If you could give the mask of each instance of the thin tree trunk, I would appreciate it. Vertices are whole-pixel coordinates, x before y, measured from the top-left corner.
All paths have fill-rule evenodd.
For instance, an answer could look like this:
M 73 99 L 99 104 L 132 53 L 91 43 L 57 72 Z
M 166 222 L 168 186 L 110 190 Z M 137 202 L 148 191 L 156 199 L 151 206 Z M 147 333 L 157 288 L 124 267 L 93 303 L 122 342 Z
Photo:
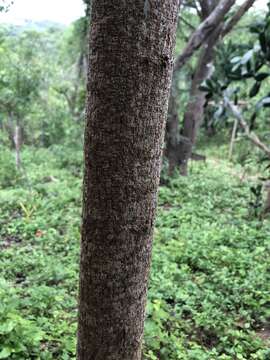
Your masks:
M 239 120 L 235 119 L 233 129 L 230 143 L 229 154 L 229 160 L 231 160 L 233 155 L 233 151 L 236 138 L 237 131 L 238 125 L 238 121 Z
M 16 168 L 19 170 L 21 167 L 21 158 L 20 153 L 22 140 L 21 137 L 21 130 L 20 126 L 16 125 L 15 127 L 14 134 L 15 153 L 16 163 Z
M 205 93 L 199 90 L 199 86 L 211 75 L 212 63 L 214 55 L 214 49 L 216 44 L 218 40 L 220 29 L 216 29 L 216 30 L 209 38 L 202 51 L 193 77 L 189 101 L 186 111 L 184 115 L 184 119 L 182 133 L 185 138 L 189 139 L 191 145 L 187 145 L 184 143 L 181 144 L 180 157 L 181 155 L 180 164 L 180 173 L 183 175 L 187 175 L 188 169 L 188 160 L 191 158 L 192 150 L 197 138 L 198 129 L 200 126 L 203 119 L 205 99 Z
M 13 115 L 11 111 L 8 115 L 7 121 L 8 122 L 4 123 L 4 129 L 6 130 L 10 143 L 10 145 L 11 149 L 15 149 L 14 136 L 14 130 Z
M 214 52 L 214 47 L 218 39 L 219 33 L 219 28 L 210 36 L 201 53 L 193 78 L 190 93 L 190 99 L 185 113 L 182 133 L 182 137 L 180 136 L 179 125 L 179 120 L 176 100 L 172 100 L 172 92 L 171 95 L 167 129 L 171 132 L 166 136 L 167 144 L 167 152 L 168 156 L 170 173 L 174 171 L 176 167 L 180 169 L 182 175 L 186 175 L 188 159 L 191 157 L 193 145 L 195 142 L 197 134 L 197 130 L 203 116 L 205 99 L 205 93 L 201 92 L 199 89 L 200 84 L 210 75 L 211 69 L 211 64 Z M 177 95 L 177 88 L 171 90 L 174 91 L 174 99 Z M 178 74 L 174 73 L 173 85 L 177 75 Z
M 165 156 L 167 157 L 169 165 L 169 175 L 172 175 L 176 168 L 180 167 L 181 158 L 182 154 L 181 153 L 182 149 L 181 148 L 181 143 L 184 142 L 188 151 L 191 143 L 188 139 L 184 139 L 180 134 L 180 126 L 178 112 L 177 96 L 178 94 L 177 82 L 177 78 L 178 77 L 174 76 L 171 88 L 169 104 L 168 116 L 166 126 L 166 137 L 165 135 L 166 149 Z
M 90 75 L 88 85 L 87 120 L 85 135 L 85 167 L 80 282 L 78 349 L 77 360 L 141 360 L 141 351 L 148 277 L 150 265 L 153 229 L 159 179 L 164 129 L 173 64 L 172 55 L 174 46 L 179 0 L 157 1 L 128 0 L 124 1 L 93 0 L 90 45 Z
M 267 192 L 267 193 L 264 205 L 261 216 L 263 220 L 268 214 L 269 216 L 270 210 L 270 185 L 268 181 L 265 185 L 265 189 Z

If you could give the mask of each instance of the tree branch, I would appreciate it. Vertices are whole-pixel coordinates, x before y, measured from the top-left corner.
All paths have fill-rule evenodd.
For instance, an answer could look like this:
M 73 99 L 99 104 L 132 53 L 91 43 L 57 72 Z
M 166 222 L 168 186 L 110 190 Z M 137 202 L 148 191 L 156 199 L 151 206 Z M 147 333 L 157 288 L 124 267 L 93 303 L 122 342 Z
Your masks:
M 227 98 L 224 99 L 224 104 L 234 117 L 238 120 L 239 124 L 244 131 L 244 132 L 246 136 L 252 143 L 263 151 L 269 158 L 270 156 L 270 148 L 260 140 L 260 139 L 254 132 L 250 131 L 249 127 L 239 109 Z
M 186 20 L 185 19 L 185 18 L 179 15 L 179 19 L 186 25 L 194 31 L 195 30 L 196 30 L 195 26 L 194 26 L 191 24 Z
M 236 0 L 221 0 L 220 2 L 209 16 L 200 25 L 197 29 L 192 35 L 186 47 L 183 51 L 181 55 L 176 59 L 175 64 L 174 70 L 175 72 L 182 68 L 195 51 L 200 48 L 207 38 L 220 23 L 224 18 L 224 17 L 235 3 Z
M 221 36 L 223 37 L 227 35 L 235 26 L 240 20 L 243 16 L 254 4 L 256 0 L 246 0 L 239 8 L 231 18 L 224 26 Z

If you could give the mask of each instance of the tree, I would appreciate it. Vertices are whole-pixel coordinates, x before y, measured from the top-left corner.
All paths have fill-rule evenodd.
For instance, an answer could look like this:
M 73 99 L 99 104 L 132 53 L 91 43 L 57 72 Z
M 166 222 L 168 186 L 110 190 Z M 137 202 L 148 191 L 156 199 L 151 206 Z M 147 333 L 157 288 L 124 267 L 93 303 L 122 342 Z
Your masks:
M 91 0 L 84 0 L 85 8 L 85 15 L 73 23 L 66 39 L 63 43 L 63 58 L 67 59 L 69 69 L 63 73 L 63 79 L 57 85 L 55 89 L 66 101 L 70 114 L 74 120 L 79 121 L 84 120 L 84 114 L 85 102 L 88 59 L 88 45 L 89 21 L 91 13 Z
M 176 168 L 180 166 L 182 175 L 187 175 L 188 160 L 191 158 L 193 146 L 195 145 L 198 130 L 203 116 L 205 99 L 205 93 L 201 92 L 199 87 L 211 74 L 211 64 L 213 60 L 215 49 L 220 40 L 226 36 L 234 27 L 255 2 L 255 0 L 246 0 L 227 21 L 226 16 L 231 9 L 235 2 L 231 0 L 211 1 L 206 1 L 199 1 L 199 5 L 196 9 L 201 20 L 201 24 L 193 33 L 185 48 L 177 58 L 175 62 L 173 87 L 171 92 L 170 111 L 168 118 L 167 131 L 167 155 L 169 162 L 170 172 L 173 172 Z M 183 127 L 180 132 L 177 105 L 175 98 L 177 92 L 177 77 L 179 72 L 194 53 L 194 52 L 201 48 L 201 51 L 192 78 L 189 102 L 184 116 Z
M 0 49 L 1 53 L 0 64 L 1 69 L 0 72 L 0 103 L 1 125 L 7 132 L 12 146 L 16 152 L 16 164 L 18 169 L 21 165 L 20 154 L 20 149 L 23 142 L 23 137 L 26 119 L 35 103 L 39 97 L 39 93 L 42 71 L 42 67 L 39 61 L 39 57 L 37 54 L 37 50 L 41 43 L 41 39 L 40 34 L 33 32 L 29 32 L 22 34 L 17 38 L 13 36 L 9 36 L 7 31 L 0 31 Z
M 66 32 L 66 37 L 62 43 L 62 61 L 65 62 L 65 69 L 61 69 L 61 77 L 55 87 L 56 92 L 62 96 L 65 100 L 71 116 L 75 121 L 80 121 L 84 119 L 85 98 L 86 92 L 87 64 L 88 34 L 88 17 L 84 16 L 74 22 L 70 28 Z
M 152 238 L 160 170 L 163 137 L 173 63 L 172 56 L 175 40 L 176 27 L 179 4 L 179 0 L 157 1 L 128 0 L 124 2 L 99 0 L 92 3 L 92 15 L 90 43 L 90 74 L 88 86 L 87 119 L 85 134 L 85 165 L 80 281 L 78 348 L 78 359 L 114 360 L 141 360 L 141 351 L 148 277 L 151 255 Z

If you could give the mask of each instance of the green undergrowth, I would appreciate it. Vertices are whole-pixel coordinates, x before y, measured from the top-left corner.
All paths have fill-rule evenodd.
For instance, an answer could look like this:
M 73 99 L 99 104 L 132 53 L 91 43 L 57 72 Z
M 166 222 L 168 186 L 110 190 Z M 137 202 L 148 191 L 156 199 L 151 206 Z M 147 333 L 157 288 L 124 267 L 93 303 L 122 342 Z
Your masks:
M 174 177 L 160 188 L 160 197 L 154 244 L 153 257 L 145 331 L 144 359 L 161 360 L 270 359 L 269 341 L 270 337 L 270 246 L 269 221 L 261 222 L 250 215 L 248 205 L 250 194 L 248 181 L 241 181 L 225 160 L 215 161 L 211 159 L 205 163 L 194 163 L 189 178 Z M 24 172 L 17 176 L 12 164 L 13 158 L 6 152 L 0 159 L 1 168 L 5 165 L 5 173 L 0 179 L 0 359 L 28 359 L 75 359 L 76 335 L 78 268 L 80 229 L 82 160 L 81 151 L 72 148 L 54 147 L 49 149 L 25 149 L 23 153 Z

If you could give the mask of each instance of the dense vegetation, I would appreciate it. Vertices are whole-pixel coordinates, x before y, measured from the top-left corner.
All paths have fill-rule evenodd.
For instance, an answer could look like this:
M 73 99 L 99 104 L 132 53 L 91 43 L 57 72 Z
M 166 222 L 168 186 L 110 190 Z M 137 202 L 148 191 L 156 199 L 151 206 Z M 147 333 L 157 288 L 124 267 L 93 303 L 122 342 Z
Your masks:
M 269 222 L 262 222 L 254 217 L 248 205 L 250 181 L 248 177 L 242 178 L 243 168 L 230 166 L 227 161 L 210 155 L 207 164 L 194 164 L 189 178 L 173 177 L 167 185 L 160 188 L 159 210 L 155 238 L 145 338 L 145 359 L 267 359 L 269 355 L 269 259 L 266 255 L 269 251 Z M 26 177 L 14 179 L 14 160 L 8 151 L 1 151 L 1 167 L 5 166 L 6 182 L 8 177 L 13 185 L 2 188 L 0 197 L 1 215 L 1 298 L 0 317 L 1 358 L 28 359 L 32 358 L 49 359 L 75 359 L 76 308 L 80 227 L 82 159 L 80 148 L 69 149 L 62 146 L 55 146 L 48 149 L 27 148 L 23 153 L 23 160 L 28 172 Z M 213 155 L 217 150 L 214 145 L 211 150 Z
M 257 75 L 235 79 L 225 77 L 224 66 L 237 70 L 246 67 L 258 52 L 253 53 L 247 61 L 246 53 L 252 49 L 250 39 L 257 42 L 257 36 L 268 31 L 269 23 L 256 27 L 260 30 L 244 33 L 241 46 L 231 38 L 217 48 L 216 71 L 204 86 L 209 102 L 196 150 L 207 157 L 205 162 L 191 162 L 189 177 L 181 177 L 178 173 L 168 176 L 166 159 L 162 172 L 148 301 L 144 343 L 144 358 L 153 360 L 270 359 L 270 312 L 269 308 L 270 256 L 269 220 L 264 212 L 264 184 L 268 176 L 269 158 L 249 140 L 244 131 L 239 129 L 234 144 L 232 158 L 228 160 L 229 146 L 234 119 L 220 104 L 225 88 L 237 84 L 237 100 L 234 91 L 230 94 L 236 106 L 240 98 L 249 103 L 249 94 Z M 51 26 L 42 31 L 0 26 L 0 359 L 63 359 L 75 359 L 76 344 L 78 278 L 81 213 L 83 114 L 85 98 L 86 56 L 86 25 L 84 18 L 67 28 Z M 256 113 L 256 122 L 253 127 L 264 142 L 269 144 L 269 108 L 262 105 Z M 261 66 L 266 74 L 254 98 L 254 104 L 246 109 L 247 121 L 252 120 L 255 106 L 263 98 L 269 98 L 268 60 Z M 191 78 L 192 65 L 187 65 L 179 79 L 179 86 L 186 86 L 186 81 Z M 198 21 L 192 12 L 187 12 L 186 17 L 193 25 Z M 247 29 L 255 22 L 251 15 L 242 25 Z M 178 101 L 187 104 L 186 87 Z M 179 32 L 177 47 L 182 48 L 182 27 Z M 17 127 L 20 134 L 19 144 L 14 132 Z M 16 150 L 21 162 L 15 161 Z

